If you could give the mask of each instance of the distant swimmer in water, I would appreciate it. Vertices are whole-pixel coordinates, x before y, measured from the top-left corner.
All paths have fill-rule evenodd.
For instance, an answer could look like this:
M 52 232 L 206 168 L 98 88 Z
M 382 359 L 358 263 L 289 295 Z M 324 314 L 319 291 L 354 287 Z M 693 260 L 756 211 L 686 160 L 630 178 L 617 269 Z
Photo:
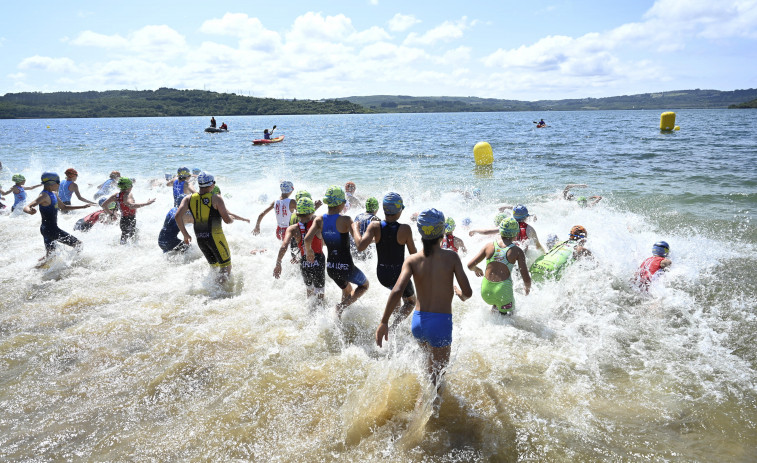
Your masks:
M 492 305 L 492 310 L 497 310 L 500 314 L 510 315 L 515 307 L 515 302 L 513 290 L 512 273 L 513 266 L 517 262 L 525 287 L 525 294 L 529 295 L 531 284 L 531 279 L 526 263 L 524 251 L 512 242 L 519 232 L 519 224 L 515 219 L 509 218 L 501 222 L 499 226 L 499 237 L 484 246 L 471 260 L 468 264 L 468 268 L 475 272 L 476 276 L 484 278 L 481 287 L 481 298 L 487 303 Z M 486 258 L 486 265 L 485 270 L 481 270 L 477 265 Z
M 272 129 L 269 131 L 268 129 L 264 129 L 263 135 L 263 139 L 270 140 L 273 133 L 277 127 L 275 124 Z
M 301 254 L 300 265 L 301 274 L 305 284 L 308 298 L 316 294 L 319 304 L 323 304 L 326 269 L 326 260 L 323 251 L 323 239 L 320 232 L 316 233 L 311 242 L 311 247 L 314 254 L 314 260 L 310 261 L 305 258 L 305 238 L 315 221 L 315 204 L 311 198 L 303 195 L 297 202 L 296 208 L 298 221 L 287 228 L 284 239 L 279 251 L 273 273 L 277 280 L 281 274 L 281 264 L 290 240 L 294 240 Z
M 276 236 L 279 240 L 283 240 L 287 227 L 289 226 L 290 218 L 296 210 L 296 201 L 289 197 L 295 189 L 291 181 L 282 181 L 280 185 L 281 195 L 279 199 L 272 202 L 259 216 L 252 233 L 256 235 L 260 233 L 260 225 L 263 218 L 270 210 L 275 210 L 275 214 L 277 222 Z
M 565 200 L 572 201 L 576 201 L 579 206 L 584 207 L 591 207 L 597 204 L 602 198 L 602 196 L 595 195 L 593 196 L 575 196 L 570 190 L 574 188 L 586 188 L 589 186 L 585 184 L 568 184 L 565 188 L 563 192 L 563 196 Z
M 98 189 L 94 196 L 94 199 L 98 199 L 101 197 L 107 197 L 115 191 L 117 187 L 117 183 L 120 178 L 120 172 L 116 171 L 112 171 L 109 176 L 108 180 L 103 183 L 97 187 Z
M 69 205 L 71 204 L 71 200 L 74 194 L 81 201 L 88 204 L 95 205 L 93 201 L 83 198 L 76 183 L 78 177 L 78 173 L 74 168 L 70 168 L 65 171 L 66 178 L 67 179 L 61 182 L 58 192 L 58 197 L 64 204 Z
M 12 180 L 14 184 L 9 190 L 2 192 L 2 195 L 6 195 L 10 193 L 14 193 L 14 203 L 11 208 L 12 213 L 17 208 L 23 208 L 26 202 L 27 197 L 26 190 L 33 190 L 43 185 L 42 183 L 34 186 L 26 187 L 24 186 L 26 181 L 25 177 L 20 174 L 12 175 Z
M 345 204 L 344 213 L 348 212 L 351 208 L 362 208 L 362 203 L 360 199 L 354 195 L 356 190 L 356 186 L 354 182 L 348 181 L 345 185 L 344 192 L 345 190 Z
M 441 249 L 440 244 L 445 228 L 445 216 L 437 209 L 426 209 L 418 215 L 417 225 L 423 244 L 423 252 L 416 253 L 405 259 L 400 275 L 389 296 L 379 325 L 375 334 L 376 343 L 381 348 L 384 340 L 388 340 L 389 327 L 388 323 L 391 315 L 398 305 L 404 291 L 412 277 L 416 284 L 418 301 L 412 318 L 412 333 L 425 352 L 428 372 L 433 383 L 439 392 L 442 377 L 449 361 L 452 339 L 452 301 L 454 294 L 464 301 L 472 296 L 472 290 L 458 254 L 452 251 Z M 453 284 L 453 278 L 457 280 L 460 289 Z
M 132 195 L 133 180 L 126 177 L 121 177 L 118 181 L 117 186 L 120 192 L 109 197 L 102 205 L 102 209 L 107 211 L 110 205 L 115 202 L 118 206 L 121 213 L 120 226 L 122 234 L 121 233 L 120 244 L 124 245 L 136 238 L 137 231 L 136 212 L 137 209 L 150 205 L 155 202 L 154 198 L 140 204 L 136 203 Z
M 652 248 L 652 256 L 644 260 L 636 273 L 635 278 L 637 285 L 642 289 L 646 290 L 652 282 L 658 278 L 662 272 L 664 272 L 672 265 L 672 261 L 668 257 L 670 251 L 670 247 L 666 241 L 657 241 Z
M 39 206 L 41 218 L 40 232 L 42 235 L 47 255 L 39 260 L 44 262 L 54 250 L 57 242 L 59 242 L 76 249 L 80 249 L 81 243 L 78 239 L 59 228 L 57 222 L 58 214 L 58 210 L 73 210 L 84 209 L 91 206 L 91 204 L 86 204 L 82 206 L 72 206 L 64 204 L 58 198 L 57 193 L 60 183 L 60 178 L 56 173 L 46 172 L 41 175 L 41 185 L 45 185 L 37 198 L 23 207 L 23 211 L 28 214 L 33 215 L 37 212 L 35 207 Z
M 196 192 L 191 183 L 192 174 L 188 167 L 181 167 L 177 169 L 177 175 L 173 178 L 168 180 L 165 186 L 171 186 L 174 199 L 174 207 L 178 207 L 184 196 L 192 194 Z
M 467 250 L 462 239 L 453 235 L 456 228 L 456 223 L 452 217 L 447 217 L 445 224 L 445 233 L 444 237 L 441 241 L 441 245 L 442 249 L 448 249 L 457 252 L 467 253 Z
M 375 242 L 378 260 L 376 273 L 379 281 L 387 289 L 393 289 L 401 273 L 405 259 L 405 247 L 410 256 L 417 252 L 413 239 L 412 228 L 407 224 L 402 224 L 398 222 L 404 208 L 403 200 L 399 194 L 392 192 L 385 194 L 382 202 L 386 219 L 382 221 L 371 221 L 356 250 L 364 251 L 370 244 Z M 409 316 L 416 304 L 415 291 L 412 282 L 408 280 L 407 284 L 402 290 L 402 306 L 398 315 L 394 318 L 393 327 Z M 353 224 L 353 228 L 357 228 L 357 224 Z
M 184 198 L 179 206 L 174 218 L 183 236 L 184 243 L 188 245 L 191 241 L 191 237 L 187 232 L 184 219 L 188 209 L 194 219 L 194 228 L 198 247 L 202 252 L 209 264 L 219 271 L 218 282 L 223 284 L 231 275 L 231 256 L 229 247 L 222 229 L 222 222 L 229 224 L 236 219 L 250 222 L 228 211 L 222 197 L 214 192 L 216 182 L 213 175 L 203 172 L 197 178 L 200 191 Z
M 95 224 L 100 223 L 109 225 L 115 223 L 118 219 L 118 213 L 115 203 L 111 203 L 108 210 L 98 209 L 97 211 L 93 212 L 78 220 L 74 226 L 74 231 L 88 232 Z M 100 198 L 99 203 L 100 207 L 105 202 L 107 198 Z
M 352 220 L 349 216 L 341 215 L 345 202 L 345 197 L 343 189 L 334 185 L 327 189 L 323 201 L 328 207 L 328 213 L 317 217 L 313 226 L 309 229 L 305 238 L 305 248 L 307 260 L 311 262 L 315 262 L 315 255 L 313 247 L 314 238 L 320 233 L 328 251 L 326 268 L 328 276 L 337 284 L 342 291 L 342 300 L 336 307 L 336 313 L 340 318 L 344 309 L 360 298 L 369 289 L 369 283 L 363 272 L 354 265 L 350 249 L 349 236 L 351 232 L 356 245 L 360 246 L 361 238 L 352 227 Z M 358 286 L 353 290 L 351 284 Z

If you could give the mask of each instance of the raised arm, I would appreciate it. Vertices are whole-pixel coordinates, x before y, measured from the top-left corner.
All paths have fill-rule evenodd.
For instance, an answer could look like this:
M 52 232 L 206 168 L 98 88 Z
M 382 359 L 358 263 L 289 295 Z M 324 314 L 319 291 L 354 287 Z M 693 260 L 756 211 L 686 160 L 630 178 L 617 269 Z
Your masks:
M 567 184 L 563 192 L 563 195 L 565 199 L 567 199 L 570 189 L 575 188 L 585 188 L 589 185 L 583 184 Z
M 359 253 L 363 251 L 372 243 L 376 240 L 377 230 L 380 234 L 380 223 L 376 222 L 371 222 L 367 228 L 365 233 L 358 244 L 356 241 L 357 250 Z M 357 222 L 353 222 L 352 227 L 355 232 L 359 225 Z
M 80 201 L 93 205 L 97 203 L 94 202 L 84 198 L 81 194 L 77 184 L 73 183 L 75 184 L 70 185 L 73 186 L 73 192 L 77 197 Z
M 254 229 L 252 233 L 256 235 L 260 233 L 260 224 L 264 216 L 274 208 L 275 202 L 274 200 L 264 211 L 262 211 L 258 218 Z
M 477 234 L 486 235 L 494 235 L 499 233 L 499 231 L 496 227 L 495 229 L 476 229 L 469 231 L 469 236 L 473 236 Z

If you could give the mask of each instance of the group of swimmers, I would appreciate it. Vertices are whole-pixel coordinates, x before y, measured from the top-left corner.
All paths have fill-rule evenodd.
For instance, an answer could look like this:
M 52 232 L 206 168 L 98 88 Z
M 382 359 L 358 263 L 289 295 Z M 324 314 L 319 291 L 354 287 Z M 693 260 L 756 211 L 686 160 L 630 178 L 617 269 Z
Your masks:
M 412 333 L 427 353 L 428 368 L 435 385 L 448 362 L 452 337 L 452 300 L 455 295 L 464 301 L 472 296 L 472 289 L 458 253 L 465 249 L 463 241 L 454 235 L 455 221 L 432 207 L 410 217 L 421 237 L 422 253 L 415 248 L 413 227 L 399 222 L 405 208 L 403 198 L 396 192 L 385 193 L 381 202 L 385 218 L 378 218 L 379 200 L 373 197 L 364 200 L 364 210 L 353 220 L 345 211 L 361 208 L 363 203 L 355 194 L 355 184 L 349 181 L 344 188 L 334 185 L 327 189 L 321 200 L 314 200 L 309 192 L 302 190 L 295 193 L 293 182 L 283 181 L 280 185 L 281 196 L 260 213 L 252 233 L 259 234 L 261 221 L 269 211 L 275 211 L 277 226 L 275 233 L 281 243 L 272 275 L 280 279 L 284 256 L 291 249 L 293 262 L 298 262 L 308 297 L 315 296 L 318 303 L 323 304 L 326 275 L 341 289 L 342 295 L 335 311 L 339 315 L 369 290 L 368 278 L 355 264 L 355 259 L 364 260 L 370 246 L 375 245 L 378 281 L 391 290 L 375 336 L 378 347 L 388 338 L 392 313 L 399 309 L 391 324 L 392 330 L 412 313 Z M 495 228 L 472 230 L 468 234 L 496 235 L 470 259 L 466 267 L 482 279 L 481 297 L 496 312 L 509 316 L 515 308 L 512 273 L 516 263 L 528 296 L 533 279 L 559 278 L 560 273 L 570 261 L 593 256 L 586 247 L 587 231 L 582 225 L 572 226 L 568 240 L 560 242 L 552 235 L 542 247 L 535 229 L 525 221 L 531 216 L 524 205 L 502 206 L 494 219 Z M 219 280 L 225 280 L 231 272 L 231 253 L 222 230 L 222 223 L 231 224 L 234 220 L 251 221 L 228 211 L 212 174 L 183 167 L 166 184 L 172 187 L 174 206 L 168 213 L 157 242 L 164 252 L 185 252 L 193 240 L 185 225 L 193 222 L 196 242 L 209 264 L 219 270 Z M 57 226 L 57 213 L 90 207 L 96 203 L 82 197 L 75 182 L 79 173 L 69 168 L 63 183 L 56 173 L 44 172 L 41 177 L 42 193 L 23 207 L 24 212 L 35 215 L 38 206 L 43 220 L 40 229 L 48 257 L 57 242 L 78 248 L 80 241 Z M 114 171 L 98 191 L 100 210 L 95 213 L 113 222 L 120 212 L 121 244 L 132 241 L 136 232 L 136 209 L 154 204 L 155 198 L 138 204 L 132 196 L 133 180 Z M 658 273 L 671 265 L 668 243 L 661 241 L 653 244 L 652 255 L 642 263 L 635 277 L 645 288 Z M 597 204 L 601 197 L 576 197 L 569 191 L 586 185 L 570 184 L 564 190 L 563 197 L 588 207 Z M 544 253 L 528 268 L 524 251 L 530 246 Z M 15 191 L 23 192 L 24 177 L 14 175 Z M 85 205 L 72 206 L 69 201 L 74 193 Z M 315 214 L 324 203 L 327 209 L 325 214 Z M 191 184 L 196 180 L 198 191 Z

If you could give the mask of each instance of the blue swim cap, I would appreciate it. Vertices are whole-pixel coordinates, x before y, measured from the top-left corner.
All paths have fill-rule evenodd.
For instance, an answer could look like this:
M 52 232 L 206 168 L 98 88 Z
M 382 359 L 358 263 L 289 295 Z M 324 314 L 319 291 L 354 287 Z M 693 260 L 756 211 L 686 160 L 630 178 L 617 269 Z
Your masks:
M 530 215 L 527 208 L 523 205 L 521 204 L 514 207 L 513 208 L 512 215 L 515 220 L 517 221 L 521 221 L 528 217 Z
M 665 241 L 658 241 L 653 245 L 652 250 L 652 255 L 662 257 L 667 257 L 670 251 L 668 243 Z
M 60 184 L 60 177 L 55 173 L 50 172 L 46 172 L 42 174 L 41 179 L 41 183 L 54 182 L 58 184 Z
M 472 193 L 474 197 L 479 197 L 481 194 L 481 189 L 479 188 L 473 188 Z
M 404 208 L 402 197 L 398 193 L 390 192 L 385 195 L 383 199 L 383 208 L 385 213 L 389 215 L 393 215 L 401 212 Z
M 177 174 L 179 178 L 186 177 L 190 177 L 191 175 L 191 173 L 188 167 L 181 167 L 177 170 Z
M 420 213 L 417 219 L 417 226 L 423 240 L 433 240 L 443 236 L 446 226 L 444 214 L 440 211 L 432 208 L 424 210 Z
M 198 175 L 197 179 L 199 187 L 207 187 L 211 186 L 215 183 L 214 176 L 206 172 L 202 172 L 202 173 Z
M 283 181 L 280 185 L 281 193 L 286 194 L 291 193 L 294 189 L 293 183 L 290 181 Z
M 472 222 L 470 218 L 468 217 L 467 217 L 462 220 L 462 225 L 466 227 L 470 226 Z
M 193 168 L 192 170 L 192 174 L 194 175 L 198 175 L 203 171 L 199 168 Z

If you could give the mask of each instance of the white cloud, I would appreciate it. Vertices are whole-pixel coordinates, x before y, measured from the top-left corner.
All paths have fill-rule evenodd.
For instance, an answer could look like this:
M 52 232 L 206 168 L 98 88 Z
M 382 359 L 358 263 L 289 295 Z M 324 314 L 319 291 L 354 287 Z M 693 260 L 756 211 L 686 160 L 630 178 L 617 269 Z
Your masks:
M 464 17 L 457 21 L 447 21 L 421 35 L 414 33 L 410 33 L 405 40 L 404 44 L 409 45 L 432 45 L 438 42 L 446 42 L 461 38 L 464 30 L 468 28 L 467 22 L 467 18 Z
M 388 25 L 390 30 L 394 32 L 402 32 L 408 29 L 414 25 L 421 22 L 412 15 L 404 15 L 397 12 L 393 18 L 389 20 Z
M 314 41 L 319 42 L 341 42 L 346 40 L 356 32 L 352 24 L 351 19 L 342 14 L 324 17 L 319 13 L 309 12 L 296 18 L 291 30 L 286 35 L 287 42 L 296 42 L 301 43 Z
M 18 65 L 18 69 L 29 70 L 38 70 L 56 73 L 66 73 L 75 72 L 78 70 L 73 60 L 69 58 L 53 58 L 36 55 L 25 59 Z
M 69 42 L 74 45 L 97 47 L 117 51 L 129 51 L 147 57 L 155 59 L 169 59 L 177 56 L 187 51 L 188 47 L 184 36 L 168 26 L 164 25 L 148 25 L 124 37 L 117 34 L 111 35 L 105 35 L 90 31 L 85 31 L 81 33 L 74 39 Z

